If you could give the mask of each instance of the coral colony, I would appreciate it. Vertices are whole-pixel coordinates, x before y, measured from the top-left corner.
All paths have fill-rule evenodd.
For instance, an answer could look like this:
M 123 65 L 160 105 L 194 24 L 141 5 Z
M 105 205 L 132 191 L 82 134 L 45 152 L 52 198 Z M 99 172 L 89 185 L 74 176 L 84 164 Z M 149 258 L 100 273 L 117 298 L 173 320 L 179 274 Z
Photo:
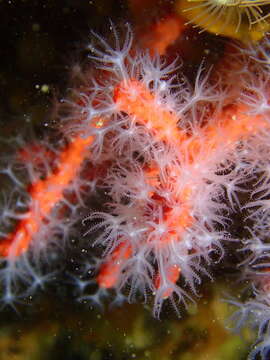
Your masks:
M 58 104 L 62 140 L 57 143 L 45 139 L 27 144 L 18 137 L 15 154 L 2 160 L 1 177 L 4 185 L 1 216 L 0 269 L 2 304 L 16 307 L 16 303 L 32 296 L 38 288 L 57 277 L 59 258 L 65 258 L 65 251 L 71 247 L 77 247 L 74 272 L 68 276 L 74 284 L 80 300 L 99 303 L 111 293 L 115 293 L 115 301 L 126 299 L 131 302 L 137 298 L 153 299 L 153 313 L 158 318 L 164 301 L 170 301 L 177 312 L 196 294 L 203 275 L 210 276 L 208 266 L 224 257 L 226 244 L 240 244 L 245 260 L 239 265 L 243 270 L 243 279 L 251 282 L 252 296 L 242 304 L 232 300 L 239 308 L 234 317 L 238 327 L 248 323 L 258 330 L 258 340 L 249 357 L 267 359 L 270 342 L 270 330 L 269 235 L 270 207 L 269 203 L 270 161 L 270 83 L 269 66 L 270 42 L 267 35 L 258 47 L 243 48 L 235 46 L 231 54 L 212 71 L 205 73 L 201 65 L 193 87 L 180 73 L 179 60 L 167 64 L 165 58 L 135 48 L 131 30 L 127 25 L 125 39 L 121 42 L 115 28 L 111 28 L 116 42 L 112 47 L 102 38 L 95 34 L 97 45 L 88 46 L 93 67 L 82 74 L 82 84 L 73 90 L 71 95 Z M 233 214 L 245 210 L 244 225 L 249 235 L 243 240 L 229 234 L 229 227 Z M 104 199 L 102 206 L 90 206 L 92 196 Z M 75 246 L 71 240 L 80 237 Z M 91 286 L 96 281 L 97 287 Z

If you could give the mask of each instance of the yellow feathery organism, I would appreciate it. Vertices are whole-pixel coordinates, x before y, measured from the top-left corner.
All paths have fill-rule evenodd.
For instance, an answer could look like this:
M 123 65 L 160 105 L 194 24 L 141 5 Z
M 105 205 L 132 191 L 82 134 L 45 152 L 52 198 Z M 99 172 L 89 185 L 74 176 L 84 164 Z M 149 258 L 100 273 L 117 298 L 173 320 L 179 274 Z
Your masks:
M 178 0 L 176 3 L 176 7 L 177 11 L 187 18 L 189 23 L 193 24 L 194 27 L 200 27 L 202 31 L 206 30 L 213 33 L 232 37 L 247 42 L 252 41 L 256 41 L 262 38 L 265 33 L 270 30 L 270 0 Z

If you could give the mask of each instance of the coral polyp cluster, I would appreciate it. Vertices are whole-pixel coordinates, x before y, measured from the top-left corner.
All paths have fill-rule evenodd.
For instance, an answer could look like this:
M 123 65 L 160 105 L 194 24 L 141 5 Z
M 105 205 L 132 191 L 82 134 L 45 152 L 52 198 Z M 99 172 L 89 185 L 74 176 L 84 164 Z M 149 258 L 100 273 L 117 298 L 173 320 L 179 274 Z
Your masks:
M 58 146 L 50 140 L 28 144 L 20 140 L 14 156 L 5 160 L 1 170 L 2 177 L 10 186 L 10 195 L 4 198 L 1 216 L 1 268 L 0 272 L 2 303 L 14 306 L 15 302 L 33 295 L 37 288 L 56 278 L 69 261 L 64 255 L 73 249 L 74 272 L 67 266 L 80 300 L 99 304 L 109 293 L 114 293 L 117 300 L 153 299 L 154 316 L 159 317 L 164 301 L 170 301 L 177 312 L 195 296 L 204 276 L 212 277 L 208 268 L 225 256 L 227 244 L 238 244 L 246 258 L 239 266 L 243 268 L 243 278 L 252 281 L 253 297 L 240 307 L 246 319 L 255 315 L 261 345 L 253 352 L 265 358 L 270 334 L 267 329 L 269 323 L 268 244 L 270 211 L 269 200 L 270 89 L 268 56 L 269 42 L 266 37 L 260 49 L 235 47 L 231 54 L 212 71 L 205 71 L 201 65 L 193 86 L 181 73 L 178 59 L 168 64 L 165 58 L 134 47 L 132 31 L 127 25 L 125 41 L 120 41 L 116 29 L 112 27 L 115 43 L 112 47 L 101 36 L 95 35 L 97 45 L 88 46 L 91 67 L 79 76 L 84 81 L 72 90 L 70 95 L 59 102 L 57 111 L 62 140 Z M 244 210 L 248 214 L 242 225 L 248 229 L 249 237 L 243 240 L 229 233 L 234 214 Z M 74 246 L 74 236 L 80 240 Z

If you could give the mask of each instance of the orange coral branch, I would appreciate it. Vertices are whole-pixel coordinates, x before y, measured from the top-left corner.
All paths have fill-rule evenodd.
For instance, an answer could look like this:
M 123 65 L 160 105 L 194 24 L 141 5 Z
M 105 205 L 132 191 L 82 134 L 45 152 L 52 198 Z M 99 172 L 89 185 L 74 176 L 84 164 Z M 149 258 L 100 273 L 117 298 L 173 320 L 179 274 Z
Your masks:
M 0 254 L 6 257 L 10 256 L 15 257 L 19 256 L 28 249 L 34 235 L 38 232 L 43 220 L 48 216 L 54 207 L 63 197 L 63 192 L 75 177 L 82 163 L 89 151 L 89 147 L 93 141 L 93 137 L 91 136 L 84 138 L 77 136 L 67 147 L 60 155 L 59 160 L 58 167 L 56 171 L 50 175 L 44 180 L 39 180 L 35 183 L 30 185 L 29 194 L 31 202 L 29 211 L 25 214 L 25 218 L 18 223 L 14 231 L 7 236 L 0 244 Z

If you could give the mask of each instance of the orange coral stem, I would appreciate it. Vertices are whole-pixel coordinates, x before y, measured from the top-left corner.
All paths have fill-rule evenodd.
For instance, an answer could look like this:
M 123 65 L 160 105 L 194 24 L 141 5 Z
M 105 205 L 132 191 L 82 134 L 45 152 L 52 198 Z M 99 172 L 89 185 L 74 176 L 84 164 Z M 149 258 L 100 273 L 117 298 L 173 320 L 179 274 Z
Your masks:
M 173 284 L 175 284 L 178 280 L 181 274 L 181 270 L 179 266 L 175 265 L 170 265 L 165 271 L 166 281 L 170 282 Z M 163 286 L 162 285 L 163 280 L 161 276 L 160 272 L 158 272 L 155 278 L 155 280 L 154 284 L 156 288 L 157 289 L 158 289 Z M 173 292 L 173 288 L 171 287 L 170 287 L 163 291 L 162 297 L 164 298 L 164 299 L 169 297 Z
M 98 275 L 96 280 L 100 287 L 105 288 L 112 288 L 117 284 L 123 263 L 130 258 L 132 254 L 132 250 L 130 246 L 126 242 L 122 242 L 116 247 L 106 262 L 102 264 Z
M 135 115 L 137 122 L 142 124 L 159 140 L 169 143 L 173 142 L 177 143 L 181 140 L 183 141 L 186 137 L 185 133 L 180 131 L 177 125 L 179 118 L 168 109 L 161 105 L 159 105 L 157 100 L 153 94 L 140 82 L 134 79 L 132 80 L 122 82 L 115 88 L 114 95 L 114 99 L 118 107 L 119 111 L 123 111 L 131 115 Z
M 185 20 L 179 16 L 175 14 L 171 14 L 163 18 L 156 23 L 150 26 L 149 29 L 143 29 L 143 33 L 140 37 L 140 41 L 143 48 L 149 49 L 150 53 L 153 54 L 165 55 L 168 48 L 170 46 L 178 39 L 186 28 Z
M 17 225 L 14 231 L 8 235 L 0 244 L 0 254 L 6 257 L 8 256 L 15 257 L 19 256 L 28 249 L 34 235 L 38 232 L 43 220 L 47 217 L 54 207 L 63 197 L 63 192 L 76 175 L 89 150 L 89 146 L 93 141 L 93 137 L 91 136 L 84 138 L 77 136 L 60 155 L 58 165 L 58 169 L 44 180 L 39 180 L 30 186 L 29 193 L 31 200 L 30 209 L 25 215 L 25 219 L 21 220 Z

